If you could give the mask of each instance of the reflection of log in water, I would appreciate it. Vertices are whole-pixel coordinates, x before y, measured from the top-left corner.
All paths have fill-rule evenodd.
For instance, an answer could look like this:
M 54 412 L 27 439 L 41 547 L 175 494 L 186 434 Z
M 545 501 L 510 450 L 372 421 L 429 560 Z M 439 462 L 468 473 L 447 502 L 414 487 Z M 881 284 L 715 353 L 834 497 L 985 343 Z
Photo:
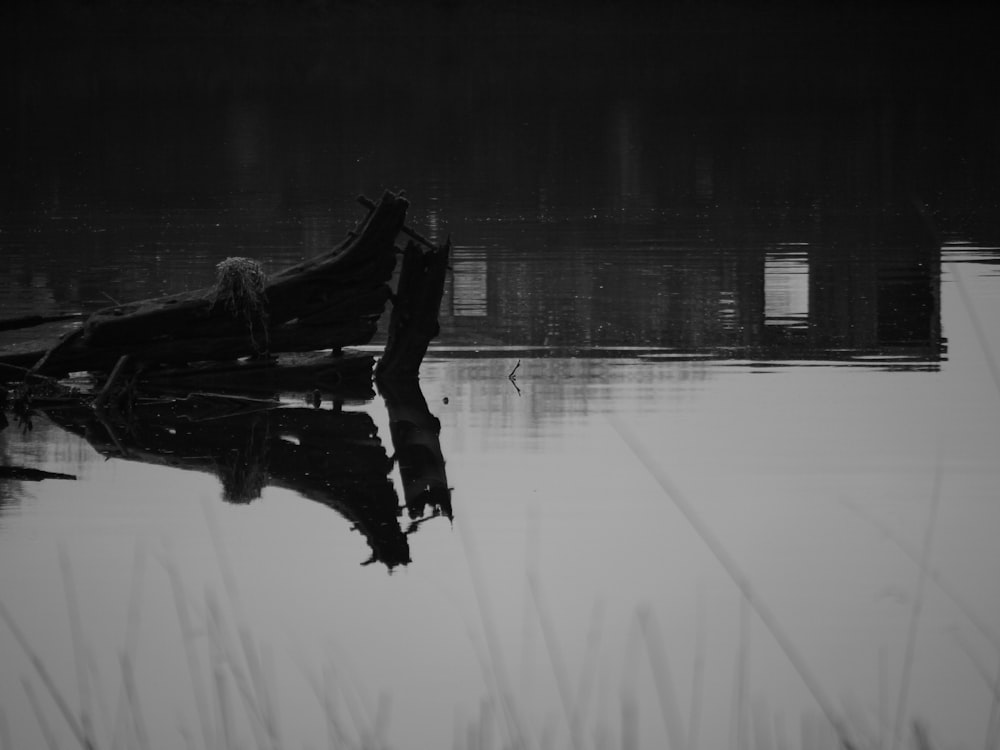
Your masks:
M 226 501 L 244 504 L 258 498 L 267 485 L 287 488 L 337 511 L 364 535 L 372 553 L 366 564 L 378 561 L 390 568 L 410 562 L 408 539 L 400 525 L 401 508 L 390 474 L 392 462 L 382 444 L 371 416 L 366 412 L 308 408 L 277 408 L 273 401 L 206 395 L 136 406 L 129 420 L 99 415 L 88 409 L 54 412 L 49 416 L 64 428 L 84 436 L 102 455 L 217 474 Z M 418 387 L 399 396 L 394 408 L 408 414 L 430 416 Z M 451 516 L 450 504 L 427 500 L 430 505 Z M 436 464 L 444 467 L 439 446 Z M 415 505 L 409 513 L 415 519 Z
M 439 438 L 441 422 L 429 411 L 417 378 L 379 380 L 379 390 L 385 400 L 390 422 L 390 430 L 402 481 L 405 501 L 409 517 L 418 525 L 429 507 L 432 515 L 442 515 L 452 519 L 451 500 Z
M 143 373 L 141 382 L 144 390 L 153 390 L 158 393 L 171 392 L 181 395 L 190 393 L 193 388 L 233 394 L 271 396 L 283 392 L 296 391 L 316 393 L 344 403 L 366 403 L 375 397 L 372 381 L 374 358 L 371 354 L 346 350 L 335 356 L 322 352 L 281 355 L 273 360 L 246 359 L 221 363 L 207 362 L 180 368 L 165 368 Z

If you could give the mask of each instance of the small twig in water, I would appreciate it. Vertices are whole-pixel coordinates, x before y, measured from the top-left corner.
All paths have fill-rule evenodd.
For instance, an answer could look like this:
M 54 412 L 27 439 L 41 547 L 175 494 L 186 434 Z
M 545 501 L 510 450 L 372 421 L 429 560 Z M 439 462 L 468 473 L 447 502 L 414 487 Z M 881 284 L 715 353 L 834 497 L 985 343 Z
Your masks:
M 516 381 L 517 377 L 516 373 L 521 364 L 519 359 L 514 367 L 508 375 L 508 379 L 512 384 L 516 391 L 519 396 L 521 395 L 521 390 L 518 386 Z

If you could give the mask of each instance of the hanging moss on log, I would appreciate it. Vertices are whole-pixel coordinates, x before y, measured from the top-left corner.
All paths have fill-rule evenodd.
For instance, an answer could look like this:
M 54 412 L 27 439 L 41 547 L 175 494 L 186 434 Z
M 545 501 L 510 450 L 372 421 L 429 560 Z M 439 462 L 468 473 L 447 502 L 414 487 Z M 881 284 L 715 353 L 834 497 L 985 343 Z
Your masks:
M 256 353 L 261 354 L 266 353 L 268 344 L 268 319 L 267 298 L 265 289 L 266 276 L 260 264 L 252 259 L 241 257 L 229 257 L 217 264 L 217 279 L 213 294 L 213 308 L 222 307 L 234 317 L 245 321 L 249 333 L 251 345 Z
M 223 500 L 235 504 L 247 504 L 260 497 L 269 480 L 268 468 L 270 431 L 267 412 L 261 412 L 250 417 L 245 433 L 237 432 L 229 449 L 216 458 L 216 472 L 221 484 Z

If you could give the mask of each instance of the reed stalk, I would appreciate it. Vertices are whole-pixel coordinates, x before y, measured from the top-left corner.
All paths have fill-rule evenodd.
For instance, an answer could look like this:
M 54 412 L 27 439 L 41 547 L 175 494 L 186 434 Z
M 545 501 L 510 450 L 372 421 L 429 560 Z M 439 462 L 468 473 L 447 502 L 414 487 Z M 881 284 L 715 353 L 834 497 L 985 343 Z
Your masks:
M 786 656 L 819 706 L 829 724 L 833 729 L 843 750 L 854 750 L 855 746 L 845 726 L 835 711 L 832 703 L 773 613 L 757 593 L 755 588 L 725 547 L 659 466 L 629 428 L 616 417 L 610 416 L 609 421 L 622 439 L 639 461 L 653 477 L 709 549 L 748 602 Z

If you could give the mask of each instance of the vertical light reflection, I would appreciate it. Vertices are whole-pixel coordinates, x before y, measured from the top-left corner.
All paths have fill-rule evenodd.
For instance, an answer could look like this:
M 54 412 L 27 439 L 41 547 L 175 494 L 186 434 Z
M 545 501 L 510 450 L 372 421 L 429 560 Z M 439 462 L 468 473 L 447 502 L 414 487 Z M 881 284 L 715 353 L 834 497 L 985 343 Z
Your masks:
M 441 219 L 439 209 L 432 197 L 431 204 L 426 213 L 424 218 L 426 225 L 428 238 L 433 242 L 438 242 L 438 239 L 441 226 Z
M 480 247 L 453 247 L 452 252 L 453 286 L 451 298 L 451 306 L 452 314 L 457 317 L 485 317 L 487 313 L 487 288 L 488 272 L 485 249 Z
M 765 301 L 765 325 L 788 326 L 800 327 L 807 324 L 809 313 L 809 262 L 805 250 L 798 252 L 768 252 L 765 256 L 765 279 L 764 283 Z
M 730 289 L 724 289 L 719 291 L 718 298 L 718 303 L 719 307 L 718 316 L 722 329 L 728 331 L 734 331 L 739 329 L 739 313 L 737 305 L 736 293 Z

